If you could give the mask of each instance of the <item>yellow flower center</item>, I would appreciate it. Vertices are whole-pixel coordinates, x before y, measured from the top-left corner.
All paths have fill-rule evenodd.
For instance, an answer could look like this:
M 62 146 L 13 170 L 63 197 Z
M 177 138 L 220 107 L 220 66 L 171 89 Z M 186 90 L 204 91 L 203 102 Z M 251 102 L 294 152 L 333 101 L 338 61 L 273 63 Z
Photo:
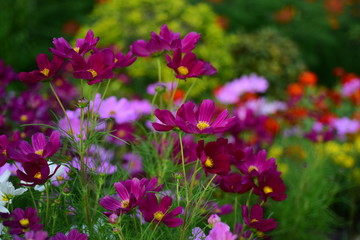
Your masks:
M 24 122 L 28 120 L 28 119 L 27 115 L 21 115 L 20 117 L 20 121 Z
M 78 54 L 80 49 L 79 47 L 75 47 L 74 49 Z
M 43 151 L 43 149 L 38 149 L 40 150 L 35 151 L 36 154 L 40 156 L 44 155 L 43 154 L 44 149 Z
M 317 134 L 316 140 L 321 143 L 322 142 L 324 142 L 324 136 L 319 134 L 318 136 Z
M 34 178 L 41 179 L 42 175 L 41 176 L 41 172 L 39 172 L 35 174 L 34 177 Z
M 199 121 L 197 125 L 198 129 L 202 130 L 210 126 L 208 122 L 203 121 Z
M 19 222 L 22 227 L 27 227 L 28 226 L 30 222 L 29 223 L 29 219 L 25 218 L 23 220 L 22 218 Z
M 127 200 L 123 200 L 121 203 L 121 207 L 124 208 L 128 208 L 129 206 L 129 199 L 125 199 Z
M 204 164 L 205 164 L 206 167 L 211 168 L 214 166 L 214 163 L 212 159 L 208 157 L 207 158 Z
M 117 132 L 117 136 L 120 137 L 124 137 L 126 134 L 127 133 L 123 130 L 118 130 Z
M 248 172 L 250 173 L 254 170 L 259 171 L 257 167 L 252 165 L 248 168 Z
M 3 195 L 2 197 L 2 201 L 5 202 L 9 202 L 11 198 L 12 200 L 13 196 L 9 195 Z
M 3 155 L 6 156 L 7 156 L 7 150 L 5 148 L 2 152 Z
M 269 186 L 265 186 L 263 189 L 264 193 L 267 194 L 273 192 L 273 189 Z
M 62 176 L 58 176 L 55 178 L 59 181 L 64 180 L 64 177 Z
M 45 68 L 41 71 L 40 71 L 44 76 L 48 77 L 49 75 L 49 69 L 47 68 Z
M 117 113 L 113 110 L 112 109 L 109 113 L 109 115 L 115 115 Z
M 257 222 L 259 221 L 256 219 L 252 219 L 250 222 L 252 223 Z
M 154 213 L 154 218 L 159 221 L 161 221 L 164 216 L 164 214 L 160 211 L 158 211 Z
M 87 71 L 89 71 L 92 75 L 93 79 L 94 78 L 98 75 L 96 71 L 92 69 L 88 69 Z
M 184 67 L 185 66 L 181 66 L 177 68 L 178 71 L 180 75 L 184 76 L 188 74 L 189 72 L 188 68 Z

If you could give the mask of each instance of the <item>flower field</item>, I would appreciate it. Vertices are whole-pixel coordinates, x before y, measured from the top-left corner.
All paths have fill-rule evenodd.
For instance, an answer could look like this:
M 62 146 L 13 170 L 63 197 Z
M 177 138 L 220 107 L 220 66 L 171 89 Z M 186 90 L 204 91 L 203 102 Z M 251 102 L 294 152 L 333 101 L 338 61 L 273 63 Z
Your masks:
M 340 31 L 342 22 L 355 21 L 357 14 L 348 19 L 346 10 L 356 11 L 360 6 L 353 1 L 306 1 L 298 5 L 268 5 L 262 0 L 257 0 L 259 11 L 268 8 L 276 27 L 270 25 L 250 32 L 245 28 L 256 25 L 250 17 L 242 19 L 232 12 L 226 1 L 184 1 L 164 3 L 142 0 L 126 3 L 120 0 L 94 2 L 92 13 L 80 12 L 85 19 L 79 26 L 72 21 L 66 22 L 62 29 L 63 35 L 48 36 L 42 51 L 34 53 L 27 68 L 25 60 L 11 64 L 12 43 L 7 43 L 8 48 L 4 59 L 0 59 L 0 239 L 56 240 L 115 239 L 126 240 L 177 239 L 203 240 L 308 239 L 358 239 L 360 234 L 360 75 L 352 67 L 354 63 L 340 62 L 330 70 L 326 66 L 337 58 L 321 55 L 322 46 L 318 47 L 319 55 L 311 58 L 311 47 L 299 37 L 299 43 L 290 39 L 293 33 L 288 26 L 302 26 L 301 15 L 312 9 L 325 9 L 331 31 Z M 234 21 L 243 21 L 244 30 L 235 30 Z M 241 8 L 246 7 L 246 1 L 238 0 L 233 5 Z M 162 8 L 169 10 L 169 15 L 163 15 Z M 352 37 L 359 37 L 354 26 Z M 317 59 L 324 59 L 323 69 Z M 339 41 L 337 33 L 330 36 Z

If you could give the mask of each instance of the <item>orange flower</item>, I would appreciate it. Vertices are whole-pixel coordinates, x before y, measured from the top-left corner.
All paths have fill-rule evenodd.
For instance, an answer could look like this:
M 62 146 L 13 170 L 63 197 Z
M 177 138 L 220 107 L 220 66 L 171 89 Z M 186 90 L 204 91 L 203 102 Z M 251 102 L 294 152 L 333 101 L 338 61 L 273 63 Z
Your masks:
M 301 73 L 299 77 L 299 82 L 304 85 L 307 86 L 312 86 L 316 85 L 317 81 L 317 75 L 314 73 L 309 71 L 305 71 Z
M 269 118 L 267 118 L 265 122 L 265 130 L 273 135 L 277 134 L 279 132 L 280 128 L 279 124 L 278 123 L 275 119 Z
M 286 24 L 292 21 L 295 16 L 296 12 L 295 8 L 292 6 L 286 6 L 274 13 L 274 17 L 276 21 L 282 24 Z
M 302 96 L 303 92 L 304 92 L 303 90 L 303 86 L 301 84 L 297 83 L 293 83 L 289 84 L 287 88 L 287 92 L 290 96 L 294 97 L 298 97 Z

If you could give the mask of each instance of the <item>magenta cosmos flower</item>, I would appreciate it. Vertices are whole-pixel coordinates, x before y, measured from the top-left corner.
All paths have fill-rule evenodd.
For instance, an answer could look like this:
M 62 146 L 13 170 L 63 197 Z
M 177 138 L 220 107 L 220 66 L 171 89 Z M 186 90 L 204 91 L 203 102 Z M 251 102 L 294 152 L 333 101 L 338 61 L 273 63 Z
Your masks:
M 112 212 L 104 212 L 105 216 L 109 216 L 114 213 L 118 215 L 129 212 L 133 209 L 138 205 L 145 195 L 147 191 L 160 191 L 163 185 L 157 186 L 157 178 L 152 178 L 151 180 L 143 179 L 139 180 L 137 177 L 132 179 L 114 183 L 115 190 L 116 190 L 120 198 L 120 201 L 110 196 L 106 196 L 100 200 L 99 204 L 106 209 Z
M 154 113 L 155 115 L 163 124 L 157 123 L 151 123 L 155 130 L 160 131 L 169 131 L 177 127 L 183 131 L 187 133 L 204 134 L 210 134 L 221 133 L 226 131 L 232 127 L 235 123 L 235 117 L 228 118 L 228 112 L 225 108 L 213 121 L 215 110 L 215 103 L 209 99 L 204 100 L 196 111 L 194 112 L 195 104 L 191 102 L 187 102 L 180 107 L 176 114 L 176 119 L 170 111 L 166 110 L 162 110 L 156 109 Z
M 22 238 L 16 235 L 12 236 L 14 237 L 14 240 L 47 240 L 48 238 L 48 233 L 45 231 L 39 230 L 41 231 L 31 231 L 25 232 L 24 237 L 25 238 Z
M 42 224 L 39 224 L 41 218 L 37 216 L 37 210 L 33 208 L 29 207 L 24 211 L 23 209 L 17 208 L 11 213 L 10 217 L 12 217 L 12 220 L 8 220 L 3 222 L 3 225 L 9 227 L 10 229 L 9 233 L 12 234 L 22 234 L 29 231 L 37 231 L 42 230 Z
M 254 193 L 260 196 L 263 201 L 266 201 L 268 196 L 269 197 L 276 201 L 282 201 L 286 199 L 287 195 L 285 194 L 286 188 L 286 187 L 281 177 L 275 172 L 270 170 L 267 173 L 262 175 L 258 177 L 258 185 L 254 187 Z
M 141 212 L 146 222 L 154 222 L 160 224 L 162 221 L 166 226 L 171 227 L 176 227 L 182 224 L 184 220 L 174 217 L 182 213 L 182 207 L 176 207 L 174 210 L 170 211 L 169 210 L 172 204 L 172 198 L 168 196 L 164 196 L 161 200 L 159 205 L 157 198 L 154 193 L 148 193 L 146 199 L 142 200 L 139 206 Z
M 20 81 L 30 84 L 32 84 L 37 83 L 46 79 L 52 78 L 57 75 L 64 61 L 63 59 L 57 56 L 53 56 L 53 60 L 50 62 L 47 55 L 45 54 L 39 54 L 36 59 L 37 64 L 39 69 L 28 73 L 27 72 L 23 72 L 19 73 L 18 78 L 19 76 Z
M 88 236 L 85 234 L 81 233 L 77 230 L 75 229 L 73 229 L 66 235 L 62 233 L 57 233 L 55 236 L 50 238 L 50 240 L 88 240 Z
M 95 47 L 98 41 L 99 41 L 99 37 L 94 38 L 94 33 L 90 30 L 89 30 L 86 35 L 84 39 L 77 39 L 75 47 L 73 49 L 71 46 L 63 37 L 57 39 L 55 38 L 54 37 L 53 42 L 55 48 L 50 48 L 49 51 L 53 53 L 53 54 L 62 58 L 72 58 L 73 54 L 74 53 L 78 53 L 82 56 L 83 56 L 88 52 L 91 50 L 95 49 Z
M 207 240 L 235 240 L 237 239 L 237 235 L 231 233 L 230 228 L 228 225 L 222 222 L 217 222 L 214 224 L 214 228 L 210 230 L 209 235 L 204 239 Z
M 1 135 L 0 138 L 0 167 L 1 167 L 6 164 L 6 163 L 10 158 L 8 153 L 8 149 L 9 145 L 11 148 L 10 139 L 5 135 Z M 17 131 L 16 131 L 13 136 L 13 142 L 15 142 L 16 143 L 20 141 L 21 137 L 20 138 L 20 133 Z
M 75 78 L 88 80 L 88 84 L 91 85 L 100 82 L 105 79 L 110 79 L 114 76 L 112 68 L 113 68 L 113 61 L 110 49 L 106 49 L 101 52 L 95 53 L 91 55 L 87 61 L 78 53 L 74 53 L 72 56 L 72 62 L 74 70 L 73 75 Z
M 253 206 L 249 216 L 249 210 L 247 206 L 246 205 L 242 206 L 242 213 L 245 224 L 254 229 L 263 233 L 266 232 L 274 230 L 277 227 L 278 223 L 274 221 L 274 219 L 273 218 L 269 219 L 263 219 L 263 208 L 258 204 L 257 204 Z
M 26 162 L 31 161 L 40 157 L 44 158 L 48 158 L 54 155 L 58 150 L 60 146 L 60 133 L 57 131 L 53 131 L 48 141 L 43 133 L 38 133 L 34 134 L 31 138 L 32 146 L 27 142 L 22 140 L 19 142 L 10 143 L 11 147 L 8 150 L 9 156 L 13 159 L 19 162 Z
M 196 77 L 200 77 L 202 75 L 210 76 L 217 72 L 215 68 L 209 63 L 197 58 L 195 54 L 191 52 L 188 52 L 183 56 L 181 49 L 175 50 L 172 58 L 168 55 L 165 56 L 167 61 L 167 66 L 175 71 L 176 78 L 183 79 Z
M 199 141 L 196 149 L 198 157 L 202 164 L 203 168 L 206 173 L 209 173 L 221 175 L 226 175 L 230 170 L 230 157 L 228 153 L 228 148 L 227 150 L 228 144 L 227 139 L 223 138 L 220 138 L 216 141 L 207 143 L 204 147 L 204 141 L 202 140 Z
M 50 172 L 50 168 L 46 160 L 40 156 L 32 155 L 33 158 L 29 161 L 22 164 L 24 171 L 19 170 L 18 169 L 16 173 L 20 180 L 27 182 L 26 183 L 22 183 L 19 185 L 29 186 L 33 186 L 44 183 L 53 176 L 61 165 L 58 165 L 55 169 L 53 173 Z

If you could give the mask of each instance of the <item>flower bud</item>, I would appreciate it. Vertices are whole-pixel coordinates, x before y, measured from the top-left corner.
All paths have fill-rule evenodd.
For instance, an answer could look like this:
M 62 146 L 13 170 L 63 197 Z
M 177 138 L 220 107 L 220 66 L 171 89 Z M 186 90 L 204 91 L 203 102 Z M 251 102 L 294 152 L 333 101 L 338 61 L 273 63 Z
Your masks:
M 214 227 L 215 223 L 220 222 L 221 222 L 221 221 L 220 217 L 216 214 L 213 214 L 209 217 L 208 222 L 212 229 Z
M 108 219 L 111 224 L 116 224 L 118 220 L 119 216 L 118 218 L 118 215 L 117 215 L 113 213 L 113 214 L 110 215 Z
M 89 102 L 86 98 L 82 97 L 84 98 L 79 99 L 77 102 L 78 107 L 80 108 L 84 108 L 89 106 Z

